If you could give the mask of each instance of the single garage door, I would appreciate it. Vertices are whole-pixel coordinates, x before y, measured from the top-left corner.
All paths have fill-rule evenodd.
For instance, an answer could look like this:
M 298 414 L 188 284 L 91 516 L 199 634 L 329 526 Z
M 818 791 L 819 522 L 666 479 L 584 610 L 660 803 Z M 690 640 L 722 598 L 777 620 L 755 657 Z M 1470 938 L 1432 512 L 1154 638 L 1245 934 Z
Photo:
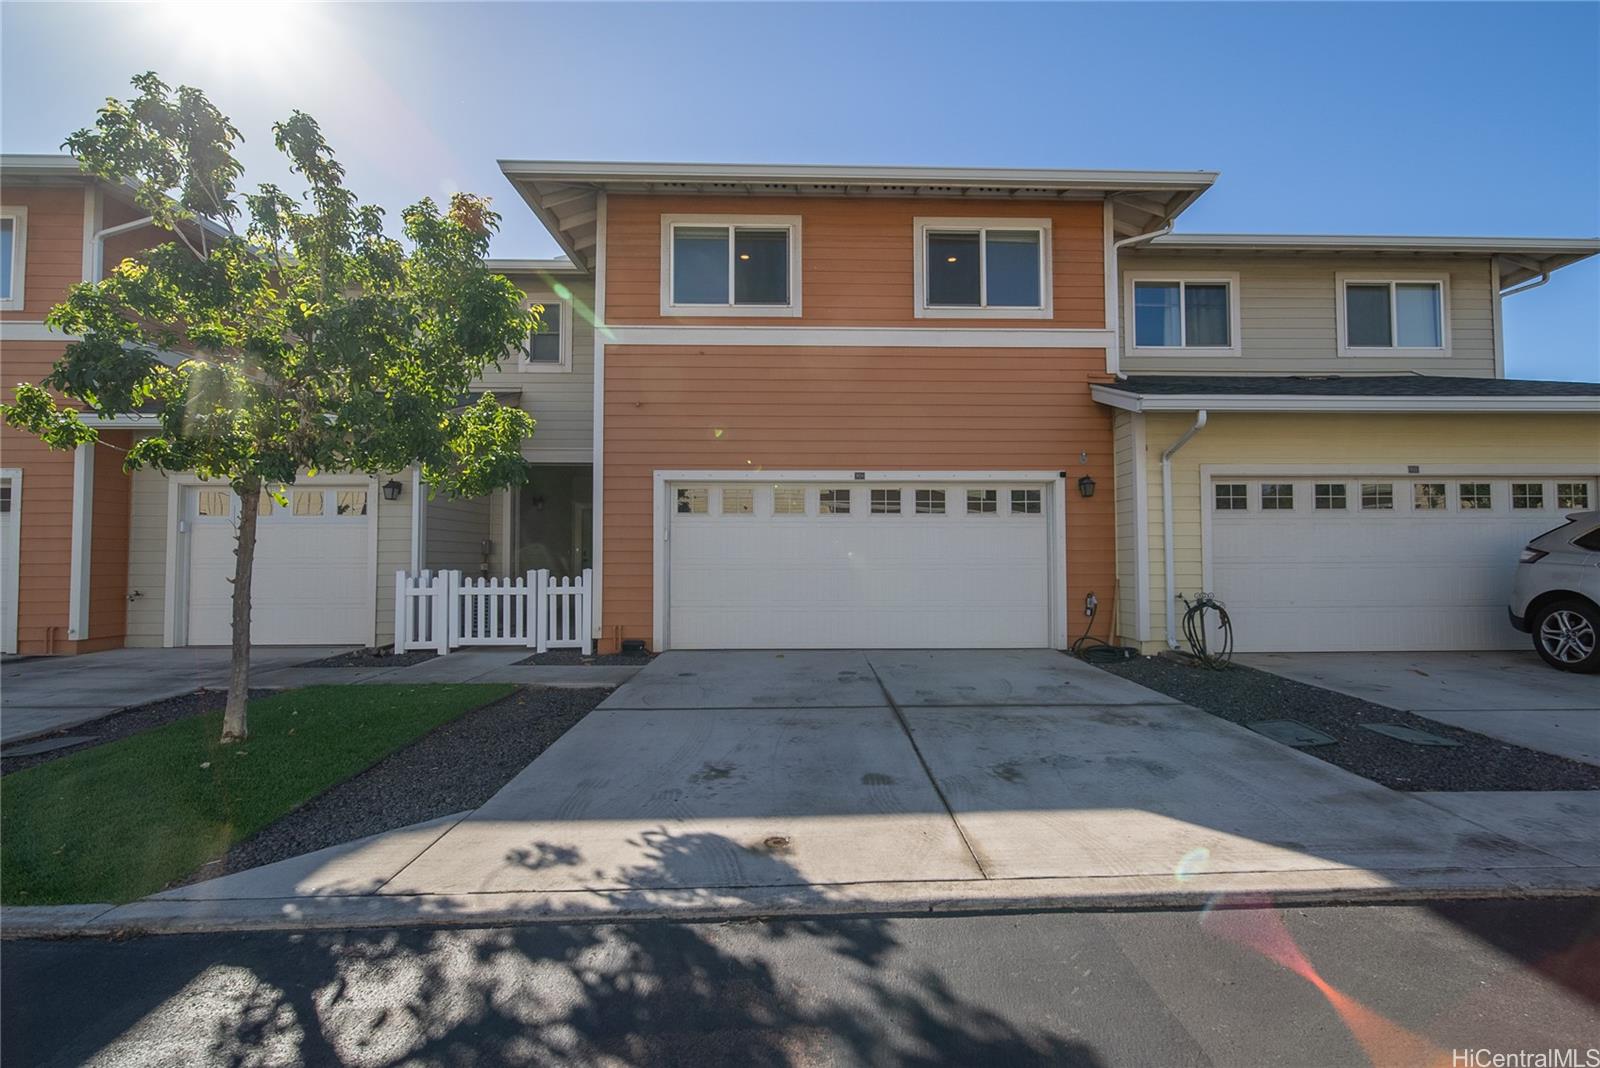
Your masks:
M 364 484 L 290 488 L 287 508 L 262 497 L 252 584 L 252 640 L 260 645 L 361 644 L 371 640 L 376 592 L 370 568 L 369 490 Z M 186 490 L 185 517 L 188 528 L 187 645 L 227 645 L 231 639 L 231 578 L 234 571 L 235 523 L 240 501 L 227 489 L 197 487 Z
M 1596 490 L 1592 479 L 1522 477 L 1216 477 L 1209 488 L 1211 584 L 1230 612 L 1239 651 L 1469 650 L 1525 647 L 1527 640 L 1507 623 L 1507 600 L 1520 548 L 1531 538 L 1560 524 L 1565 513 L 1588 508 Z
M 1050 644 L 1052 486 L 1048 483 L 951 482 L 947 484 L 878 482 L 831 484 L 782 482 L 674 483 L 668 485 L 666 648 L 819 648 L 1042 647 Z

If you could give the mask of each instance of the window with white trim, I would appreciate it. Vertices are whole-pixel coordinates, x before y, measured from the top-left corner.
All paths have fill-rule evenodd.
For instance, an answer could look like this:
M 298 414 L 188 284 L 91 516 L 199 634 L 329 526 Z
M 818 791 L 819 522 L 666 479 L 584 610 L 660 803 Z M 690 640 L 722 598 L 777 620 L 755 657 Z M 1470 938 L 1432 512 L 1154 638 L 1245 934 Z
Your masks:
M 675 513 L 682 515 L 707 513 L 709 496 L 708 489 L 704 487 L 678 487 L 675 493 Z
M 754 510 L 754 488 L 729 486 L 722 489 L 720 496 L 720 512 L 724 515 L 752 515 Z
M 1361 510 L 1394 510 L 1394 500 L 1393 483 L 1361 483 Z
M 819 491 L 819 515 L 846 515 L 850 513 L 851 495 L 851 490 L 847 488 L 832 488 Z
M 1586 510 L 1590 507 L 1589 485 L 1584 482 L 1557 482 L 1556 487 L 1557 508 L 1565 510 L 1569 509 Z
M 1042 491 L 1038 489 L 1012 489 L 1010 493 L 1010 510 L 1012 515 L 1033 515 L 1042 513 Z
M 27 212 L 26 207 L 0 207 L 0 310 L 21 310 L 24 305 L 24 287 L 26 271 L 26 246 Z
M 531 303 L 542 306 L 539 323 L 532 330 L 523 354 L 525 363 L 539 370 L 567 370 L 571 367 L 570 311 L 567 302 L 551 298 L 537 298 Z
M 774 515 L 804 515 L 806 511 L 806 487 L 795 485 L 774 485 Z
M 966 508 L 967 514 L 975 514 L 988 515 L 998 514 L 998 492 L 994 489 L 968 489 L 966 493 Z
M 1340 332 L 1341 352 L 1347 355 L 1371 354 L 1394 350 L 1417 350 L 1443 352 L 1446 348 L 1446 315 L 1445 284 L 1443 279 L 1374 279 L 1340 276 Z
M 1512 482 L 1511 487 L 1511 508 L 1518 510 L 1540 510 L 1544 508 L 1544 485 L 1540 482 Z
M 342 517 L 357 517 L 367 515 L 368 507 L 368 494 L 366 489 L 340 489 L 335 492 L 335 514 Z
M 1463 482 L 1458 485 L 1458 505 L 1461 510 L 1488 510 L 1492 508 L 1492 493 L 1491 484 L 1486 482 Z
M 1237 276 L 1199 277 L 1160 277 L 1132 275 L 1129 282 L 1133 322 L 1133 346 L 1137 349 L 1164 349 L 1168 348 L 1211 349 L 1230 352 L 1237 350 Z
M 941 489 L 916 489 L 915 494 L 915 513 L 923 515 L 944 515 L 946 510 L 946 492 Z
M 1347 510 L 1347 486 L 1343 483 L 1315 483 L 1314 488 L 1314 509 L 1319 510 Z
M 1414 511 L 1445 510 L 1447 506 L 1446 484 L 1442 482 L 1419 482 L 1413 484 L 1413 507 Z
M 1051 243 L 1048 219 L 920 219 L 916 220 L 917 316 L 927 317 L 1049 318 L 1051 311 L 1049 250 Z
M 888 514 L 897 515 L 901 513 L 901 490 L 894 488 L 872 488 L 870 492 L 870 514 Z
M 1219 511 L 1236 510 L 1248 510 L 1248 485 L 1241 483 L 1219 483 L 1214 486 L 1214 508 Z
M 799 216 L 665 216 L 662 223 L 662 315 L 725 315 L 796 316 L 800 314 Z
M 1266 512 L 1294 512 L 1294 482 L 1262 482 L 1261 487 L 1261 511 Z

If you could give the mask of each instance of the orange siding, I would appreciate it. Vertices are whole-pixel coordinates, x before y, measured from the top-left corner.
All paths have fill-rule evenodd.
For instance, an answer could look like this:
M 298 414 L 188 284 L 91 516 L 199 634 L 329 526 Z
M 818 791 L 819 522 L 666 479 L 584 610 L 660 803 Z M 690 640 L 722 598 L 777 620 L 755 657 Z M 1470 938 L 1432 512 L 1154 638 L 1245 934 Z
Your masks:
M 1105 375 L 1103 349 L 772 348 L 673 346 L 608 346 L 605 351 L 603 624 L 608 635 L 652 640 L 653 472 L 658 469 L 1066 470 L 1068 477 L 1067 526 L 1068 627 L 1080 633 L 1082 598 L 1092 590 L 1111 613 L 1115 562 L 1111 416 L 1090 398 L 1085 381 Z M 1081 475 L 1090 474 L 1107 492 L 1084 501 L 1074 485 Z
M 94 458 L 88 642 L 95 647 L 121 647 L 126 630 L 131 478 L 122 470 L 122 461 L 133 435 L 126 431 L 103 432 Z
M 1104 325 L 1103 209 L 1100 201 L 1045 202 L 866 198 L 743 198 L 692 196 L 611 195 L 607 203 L 606 320 L 613 325 L 660 323 L 739 325 L 1005 326 L 1103 329 Z M 802 316 L 795 319 L 660 316 L 661 215 L 677 213 L 790 215 L 801 217 Z M 914 317 L 914 219 L 920 217 L 1050 218 L 1053 238 L 1053 320 L 925 320 Z
M 0 192 L 0 203 L 26 208 L 24 306 L 21 310 L 0 312 L 0 319 L 38 322 L 43 319 L 46 312 L 64 297 L 68 288 L 83 279 L 83 210 L 85 195 L 82 184 L 68 186 L 30 186 L 8 185 Z M 7 378 L 13 380 L 7 359 Z

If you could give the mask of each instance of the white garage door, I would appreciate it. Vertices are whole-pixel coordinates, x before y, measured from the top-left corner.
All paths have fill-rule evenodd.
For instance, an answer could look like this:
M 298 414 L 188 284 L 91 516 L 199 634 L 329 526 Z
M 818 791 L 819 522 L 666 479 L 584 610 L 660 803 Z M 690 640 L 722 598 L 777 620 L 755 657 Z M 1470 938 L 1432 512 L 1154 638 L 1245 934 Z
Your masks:
M 1596 489 L 1593 480 L 1530 477 L 1216 477 L 1211 485 L 1210 582 L 1229 610 L 1239 651 L 1469 650 L 1524 647 L 1528 639 L 1508 626 L 1507 601 L 1518 552 L 1529 539 L 1560 524 L 1565 513 L 1589 507 Z
M 260 645 L 359 644 L 371 640 L 376 591 L 369 565 L 369 499 L 366 485 L 290 488 L 287 509 L 263 497 L 252 583 L 252 641 Z M 227 645 L 231 639 L 231 598 L 238 499 L 227 489 L 199 487 L 186 490 L 184 512 L 188 526 L 187 645 Z
M 1052 489 L 1049 483 L 865 483 L 835 484 L 789 482 L 673 483 L 668 488 L 667 648 L 1041 647 L 1050 645 Z

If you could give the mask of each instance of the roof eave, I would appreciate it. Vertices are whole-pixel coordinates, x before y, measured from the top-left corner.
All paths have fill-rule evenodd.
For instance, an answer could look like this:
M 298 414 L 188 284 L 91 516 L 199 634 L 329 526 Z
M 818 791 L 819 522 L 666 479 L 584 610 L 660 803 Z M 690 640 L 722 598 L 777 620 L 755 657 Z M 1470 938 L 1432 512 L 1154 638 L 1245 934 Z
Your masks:
M 1286 395 L 1260 394 L 1144 394 L 1104 385 L 1091 385 L 1091 395 L 1096 402 L 1134 413 L 1214 411 L 1251 412 L 1393 412 L 1397 413 L 1438 412 L 1567 412 L 1600 414 L 1600 396 L 1497 396 L 1489 397 Z

